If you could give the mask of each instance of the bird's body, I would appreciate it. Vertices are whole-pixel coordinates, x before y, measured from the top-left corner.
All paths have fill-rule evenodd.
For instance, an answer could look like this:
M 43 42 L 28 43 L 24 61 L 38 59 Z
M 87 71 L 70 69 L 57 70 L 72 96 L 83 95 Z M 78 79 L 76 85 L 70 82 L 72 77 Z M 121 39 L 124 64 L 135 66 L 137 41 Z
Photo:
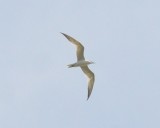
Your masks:
M 77 62 L 72 64 L 67 65 L 69 68 L 74 67 L 80 67 L 86 76 L 87 76 L 88 80 L 88 98 L 87 98 L 88 100 L 90 96 L 93 88 L 95 78 L 94 74 L 88 67 L 88 65 L 94 63 L 90 61 L 86 61 L 84 55 L 84 46 L 78 41 L 74 39 L 74 38 L 63 33 L 60 34 L 62 34 L 73 44 L 76 46 L 77 60 Z

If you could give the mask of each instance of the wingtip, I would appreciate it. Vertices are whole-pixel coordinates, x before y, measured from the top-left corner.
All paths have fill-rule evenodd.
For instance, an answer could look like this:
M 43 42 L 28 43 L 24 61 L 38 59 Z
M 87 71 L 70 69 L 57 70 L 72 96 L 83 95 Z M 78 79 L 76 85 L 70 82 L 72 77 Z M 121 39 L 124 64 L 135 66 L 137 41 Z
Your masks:
M 90 86 L 88 86 L 88 95 L 87 100 L 90 98 L 93 87 L 91 89 Z
M 68 39 L 67 37 L 69 36 L 64 33 L 60 32 L 60 33 Z
M 90 96 L 89 92 L 88 94 L 87 101 L 89 100 Z

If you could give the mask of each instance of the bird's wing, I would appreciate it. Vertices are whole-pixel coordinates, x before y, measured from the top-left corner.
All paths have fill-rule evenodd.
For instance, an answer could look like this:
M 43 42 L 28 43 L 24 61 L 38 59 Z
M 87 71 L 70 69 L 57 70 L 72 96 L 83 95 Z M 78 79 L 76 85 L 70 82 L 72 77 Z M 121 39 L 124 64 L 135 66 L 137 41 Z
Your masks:
M 76 40 L 72 37 L 66 34 L 62 33 L 60 34 L 63 34 L 72 44 L 76 45 L 77 49 L 76 53 L 77 55 L 77 61 L 84 60 L 85 60 L 84 55 L 84 48 L 82 44 L 78 41 Z
M 81 66 L 82 71 L 83 71 L 88 78 L 88 96 L 87 100 L 88 100 L 91 94 L 93 87 L 95 79 L 94 73 L 87 67 L 89 66 Z

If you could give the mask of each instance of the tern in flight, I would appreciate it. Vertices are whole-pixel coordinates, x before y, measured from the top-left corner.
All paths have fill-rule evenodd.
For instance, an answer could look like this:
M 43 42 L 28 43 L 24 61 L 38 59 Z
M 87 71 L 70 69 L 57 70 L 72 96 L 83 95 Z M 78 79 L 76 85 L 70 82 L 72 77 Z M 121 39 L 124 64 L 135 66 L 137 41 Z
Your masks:
M 93 87 L 95 79 L 94 73 L 89 69 L 87 65 L 95 63 L 91 61 L 86 61 L 84 55 L 84 48 L 82 44 L 81 43 L 70 36 L 66 34 L 62 33 L 60 34 L 62 34 L 73 44 L 76 46 L 77 62 L 72 64 L 66 65 L 69 67 L 67 68 L 76 67 L 80 67 L 86 76 L 87 76 L 88 80 L 88 96 L 87 100 L 88 100 L 91 94 Z

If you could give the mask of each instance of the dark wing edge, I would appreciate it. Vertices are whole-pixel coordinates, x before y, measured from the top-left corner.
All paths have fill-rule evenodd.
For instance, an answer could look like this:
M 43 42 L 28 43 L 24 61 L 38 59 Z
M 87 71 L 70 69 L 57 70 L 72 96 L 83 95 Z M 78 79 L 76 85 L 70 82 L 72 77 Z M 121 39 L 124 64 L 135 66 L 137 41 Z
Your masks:
M 63 34 L 69 41 L 75 45 L 76 45 L 77 51 L 76 53 L 77 57 L 77 61 L 84 60 L 85 60 L 84 53 L 84 46 L 78 41 L 72 37 L 66 34 L 61 32 L 61 34 Z
M 95 79 L 94 75 L 90 80 L 89 79 L 90 85 L 88 87 L 88 96 L 87 100 L 88 100 L 92 92 Z
M 61 34 L 65 36 L 69 41 L 76 45 L 79 45 L 83 47 L 83 45 L 78 41 L 72 37 L 66 34 L 61 32 Z
M 94 84 L 95 79 L 95 75 L 94 74 L 88 67 L 89 66 L 82 66 L 81 68 L 82 70 L 88 78 L 88 95 L 87 100 L 88 100 L 92 92 Z

